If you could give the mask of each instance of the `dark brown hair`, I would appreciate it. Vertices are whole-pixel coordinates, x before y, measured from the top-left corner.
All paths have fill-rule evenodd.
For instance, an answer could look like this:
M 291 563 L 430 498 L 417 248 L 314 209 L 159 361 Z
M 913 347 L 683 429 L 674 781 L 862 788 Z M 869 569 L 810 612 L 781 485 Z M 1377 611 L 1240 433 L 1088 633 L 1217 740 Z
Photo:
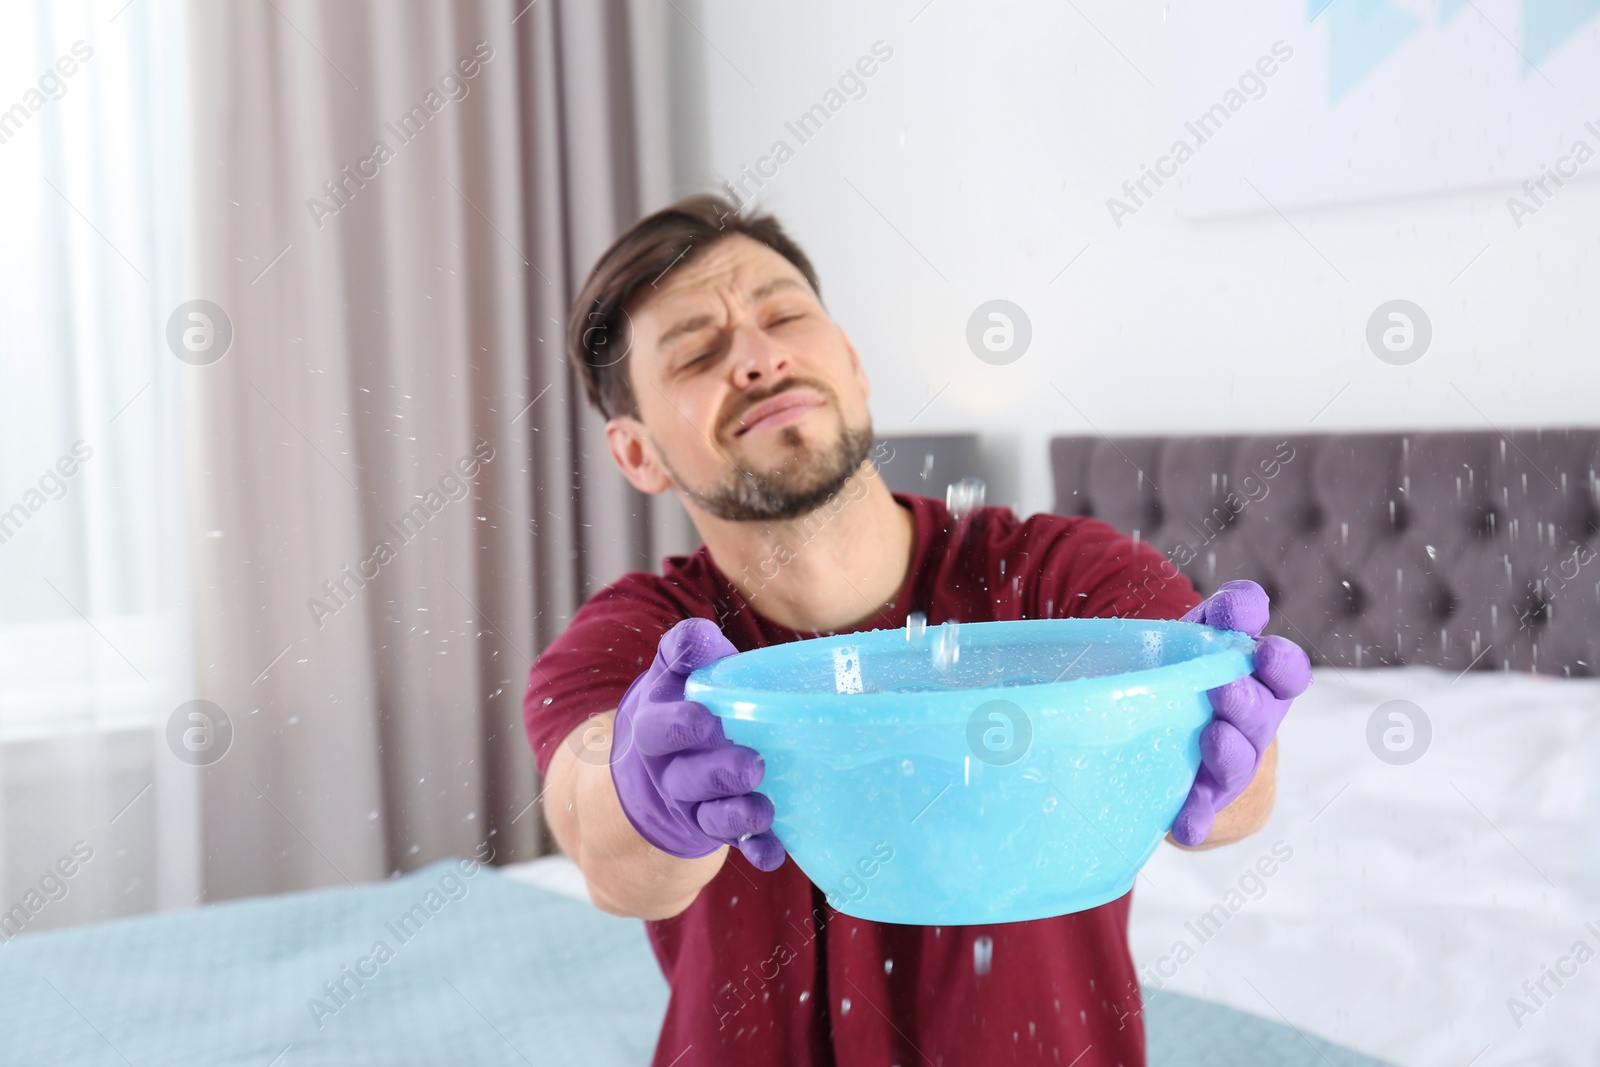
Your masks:
M 720 239 L 739 233 L 760 242 L 790 261 L 800 272 L 820 299 L 820 286 L 810 261 L 771 214 L 740 215 L 733 203 L 712 193 L 687 197 L 634 223 L 602 254 L 573 303 L 567 327 L 567 352 L 582 378 L 589 401 L 607 418 L 625 414 L 638 417 L 638 407 L 627 369 L 626 353 L 631 341 L 625 319 L 629 307 L 646 295 L 638 290 L 653 283 L 672 266 L 688 263 Z M 623 350 L 619 356 L 612 354 L 619 345 Z

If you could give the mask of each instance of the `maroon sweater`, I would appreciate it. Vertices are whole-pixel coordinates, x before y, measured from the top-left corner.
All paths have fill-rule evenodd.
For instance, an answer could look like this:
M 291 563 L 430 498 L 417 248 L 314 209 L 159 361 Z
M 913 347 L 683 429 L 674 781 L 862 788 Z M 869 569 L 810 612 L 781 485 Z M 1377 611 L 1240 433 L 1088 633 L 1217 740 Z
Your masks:
M 682 914 L 644 925 L 672 993 L 653 1061 L 657 1067 L 742 1063 L 879 1067 L 886 1065 L 1056 1064 L 1060 1067 L 1145 1067 L 1140 995 L 1126 936 L 1131 894 L 1089 911 L 1045 920 L 982 926 L 922 927 L 859 920 L 837 912 L 790 859 L 774 872 L 760 873 L 732 849 L 723 867 Z M 1020 522 L 1008 508 L 979 508 L 956 545 L 950 512 L 936 499 L 894 494 L 916 519 L 909 576 L 894 605 L 856 630 L 903 626 L 909 613 L 923 611 L 929 624 L 1051 617 L 1176 618 L 1201 600 L 1192 586 L 1159 552 L 1094 519 L 1040 514 Z M 650 663 L 661 635 L 691 615 L 714 619 L 739 651 L 815 636 L 776 624 L 759 614 L 760 592 L 743 597 L 701 546 L 693 555 L 667 558 L 664 576 L 633 572 L 589 599 L 532 668 L 524 706 L 525 724 L 541 774 L 561 741 L 591 714 L 615 708 L 627 687 Z

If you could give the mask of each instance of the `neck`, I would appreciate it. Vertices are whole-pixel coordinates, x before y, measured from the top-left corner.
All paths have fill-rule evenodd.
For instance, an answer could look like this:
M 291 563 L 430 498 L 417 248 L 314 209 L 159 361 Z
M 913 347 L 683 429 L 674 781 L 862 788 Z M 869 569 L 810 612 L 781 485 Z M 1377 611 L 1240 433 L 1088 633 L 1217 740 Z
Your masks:
M 869 458 L 834 496 L 806 516 L 781 522 L 734 522 L 711 515 L 680 495 L 714 562 L 756 612 L 771 621 L 797 631 L 837 632 L 867 623 L 895 601 L 908 575 L 915 535 L 913 514 L 895 501 Z

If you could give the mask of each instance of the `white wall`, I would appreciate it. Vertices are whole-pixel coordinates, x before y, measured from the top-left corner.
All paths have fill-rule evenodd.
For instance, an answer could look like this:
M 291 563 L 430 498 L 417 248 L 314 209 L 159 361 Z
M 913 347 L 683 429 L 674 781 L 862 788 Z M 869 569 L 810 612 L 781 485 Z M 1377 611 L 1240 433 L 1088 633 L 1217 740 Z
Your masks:
M 1508 219 L 1505 188 L 1195 222 L 1181 220 L 1169 189 L 1117 229 L 1105 201 L 1171 143 L 1174 34 L 1162 4 L 1075 0 L 1076 6 L 1011 0 L 757 5 L 731 0 L 679 1 L 675 36 L 694 99 L 682 102 L 691 123 L 700 107 L 705 128 L 682 144 L 705 161 L 678 161 L 679 191 L 714 188 L 782 140 L 799 144 L 785 128 L 881 38 L 894 55 L 765 186 L 758 202 L 778 214 L 818 265 L 826 303 L 862 352 L 874 384 L 872 406 L 879 433 L 977 430 L 1010 460 L 988 497 L 1028 513 L 1051 505 L 1045 441 L 1050 435 L 1579 425 L 1600 421 L 1600 292 L 1600 182 L 1574 182 L 1520 231 Z M 1399 296 L 1418 302 L 1433 319 L 1432 349 L 1412 366 L 1383 364 L 1365 347 L 1365 323 L 1376 305 Z M 1032 319 L 1033 345 L 1018 363 L 996 367 L 977 360 L 965 344 L 966 319 L 979 303 L 996 297 L 1019 303 Z M 1283 68 L 1278 78 L 1325 78 L 1314 57 Z M 1240 133 L 1249 108 L 1218 136 Z

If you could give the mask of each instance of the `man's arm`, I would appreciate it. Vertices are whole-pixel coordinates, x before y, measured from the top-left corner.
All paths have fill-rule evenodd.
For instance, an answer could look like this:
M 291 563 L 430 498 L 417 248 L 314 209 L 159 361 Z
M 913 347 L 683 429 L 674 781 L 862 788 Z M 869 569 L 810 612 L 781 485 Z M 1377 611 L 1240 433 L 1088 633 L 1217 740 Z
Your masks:
M 1169 831 L 1166 840 L 1186 851 L 1201 851 L 1234 843 L 1258 832 L 1267 822 L 1275 802 L 1275 775 L 1277 760 L 1277 741 L 1275 737 L 1262 755 L 1261 762 L 1252 781 L 1236 799 L 1217 813 L 1212 831 L 1202 843 L 1192 847 L 1179 844 Z
M 609 764 L 615 710 L 593 717 L 576 727 L 554 751 L 545 778 L 545 815 L 558 843 L 583 873 L 591 899 L 602 910 L 625 917 L 660 920 L 678 915 L 692 903 L 701 888 L 719 872 L 728 852 L 727 845 L 699 859 L 679 859 L 652 846 L 632 827 L 618 799 Z

